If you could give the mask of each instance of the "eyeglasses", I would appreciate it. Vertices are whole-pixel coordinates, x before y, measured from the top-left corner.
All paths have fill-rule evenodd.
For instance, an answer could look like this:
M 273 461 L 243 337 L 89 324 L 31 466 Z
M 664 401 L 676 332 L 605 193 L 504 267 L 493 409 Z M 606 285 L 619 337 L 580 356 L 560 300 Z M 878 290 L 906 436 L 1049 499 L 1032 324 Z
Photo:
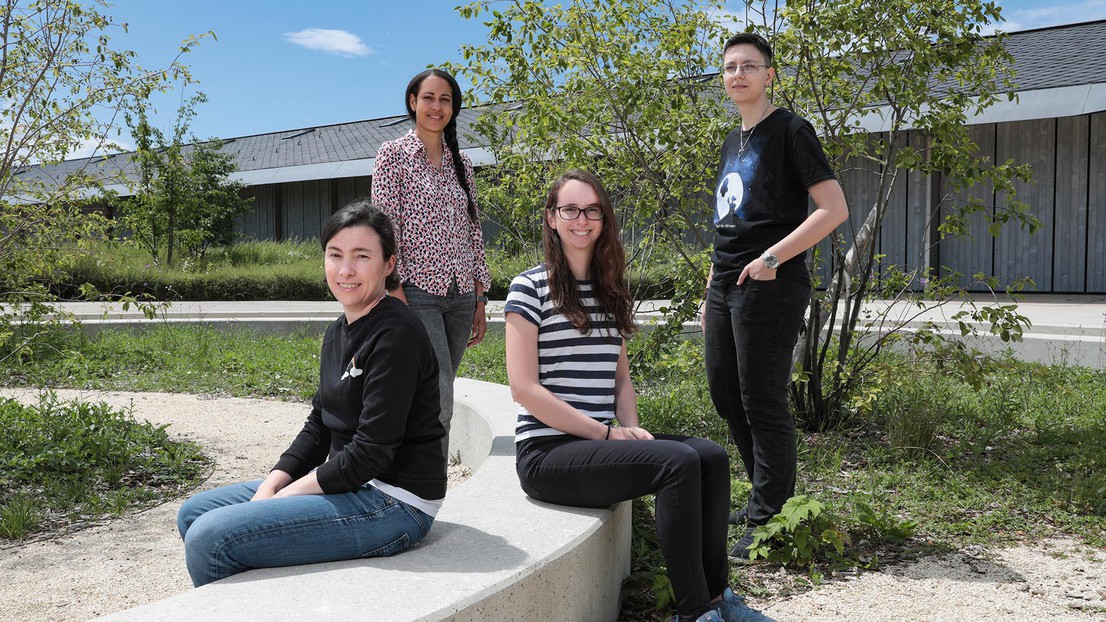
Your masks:
M 739 64 L 728 64 L 723 67 L 722 70 L 725 76 L 730 77 L 740 72 L 743 75 L 749 75 L 755 73 L 760 69 L 769 67 L 769 65 L 759 64 L 751 62 Z
M 577 219 L 582 212 L 586 219 L 592 221 L 598 221 L 603 219 L 603 214 L 601 208 L 596 206 L 590 206 L 585 208 L 581 208 L 574 206 L 561 206 L 552 208 L 559 216 L 562 220 L 572 221 Z

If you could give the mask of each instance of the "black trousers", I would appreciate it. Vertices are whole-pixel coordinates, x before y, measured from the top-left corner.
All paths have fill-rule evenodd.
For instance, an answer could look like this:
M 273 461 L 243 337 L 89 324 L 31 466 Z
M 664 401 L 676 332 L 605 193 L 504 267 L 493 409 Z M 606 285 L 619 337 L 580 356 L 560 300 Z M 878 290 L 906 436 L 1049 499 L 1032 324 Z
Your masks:
M 708 610 L 711 598 L 719 595 L 727 585 L 728 571 L 725 543 L 729 505 L 729 465 L 726 451 L 710 439 L 670 435 L 656 435 L 656 440 L 618 440 L 594 441 L 572 437 L 524 442 L 518 445 L 517 470 L 523 490 L 533 498 L 553 504 L 583 507 L 604 507 L 648 494 L 656 494 L 655 513 L 658 537 L 675 595 L 678 614 L 692 620 Z
M 761 526 L 781 510 L 784 503 L 794 494 L 797 457 L 795 424 L 789 409 L 787 392 L 792 366 L 792 353 L 810 297 L 810 285 L 792 278 L 761 281 L 747 279 L 742 285 L 715 283 L 708 292 L 704 310 L 705 344 L 705 364 L 710 394 L 718 414 L 727 422 L 752 486 L 748 507 L 749 523 Z

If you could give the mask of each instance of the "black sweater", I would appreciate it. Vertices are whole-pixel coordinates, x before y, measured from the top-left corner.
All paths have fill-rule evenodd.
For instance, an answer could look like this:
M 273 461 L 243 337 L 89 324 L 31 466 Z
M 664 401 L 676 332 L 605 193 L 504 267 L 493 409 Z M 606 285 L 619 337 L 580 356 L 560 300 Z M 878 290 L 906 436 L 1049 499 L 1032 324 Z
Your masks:
M 446 496 L 446 460 L 441 439 L 446 435 L 440 420 L 438 364 L 422 323 L 402 302 L 386 296 L 367 314 L 348 325 L 343 315 L 329 326 L 322 344 L 319 387 L 304 427 L 274 467 L 298 479 L 318 465 L 317 478 L 325 493 L 351 492 L 374 478 L 431 501 Z

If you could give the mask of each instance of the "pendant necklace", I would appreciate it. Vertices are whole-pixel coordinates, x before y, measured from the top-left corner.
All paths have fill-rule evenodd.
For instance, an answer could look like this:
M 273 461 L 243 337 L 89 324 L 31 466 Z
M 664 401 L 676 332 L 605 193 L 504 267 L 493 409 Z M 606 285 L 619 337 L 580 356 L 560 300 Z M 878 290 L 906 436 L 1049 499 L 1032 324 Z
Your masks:
M 747 138 L 745 135 L 745 131 L 743 129 L 739 135 L 739 144 L 738 157 L 741 158 L 745 150 L 751 142 L 751 139 L 756 130 L 772 108 L 771 103 L 765 110 L 760 118 L 754 126 L 750 129 Z

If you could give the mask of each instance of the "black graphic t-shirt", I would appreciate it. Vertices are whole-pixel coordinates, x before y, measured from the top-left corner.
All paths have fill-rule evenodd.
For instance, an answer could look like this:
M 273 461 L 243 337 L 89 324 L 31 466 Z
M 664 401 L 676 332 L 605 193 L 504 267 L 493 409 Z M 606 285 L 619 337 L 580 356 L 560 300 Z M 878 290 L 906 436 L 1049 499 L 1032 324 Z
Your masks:
M 808 212 L 808 187 L 835 176 L 811 124 L 787 110 L 778 108 L 756 125 L 753 130 L 743 132 L 739 127 L 730 132 L 723 145 L 713 201 L 716 232 L 712 257 L 715 281 L 736 281 L 746 264 L 762 255 L 768 248 L 785 237 L 807 218 Z M 809 281 L 803 252 L 780 266 L 778 277 Z

